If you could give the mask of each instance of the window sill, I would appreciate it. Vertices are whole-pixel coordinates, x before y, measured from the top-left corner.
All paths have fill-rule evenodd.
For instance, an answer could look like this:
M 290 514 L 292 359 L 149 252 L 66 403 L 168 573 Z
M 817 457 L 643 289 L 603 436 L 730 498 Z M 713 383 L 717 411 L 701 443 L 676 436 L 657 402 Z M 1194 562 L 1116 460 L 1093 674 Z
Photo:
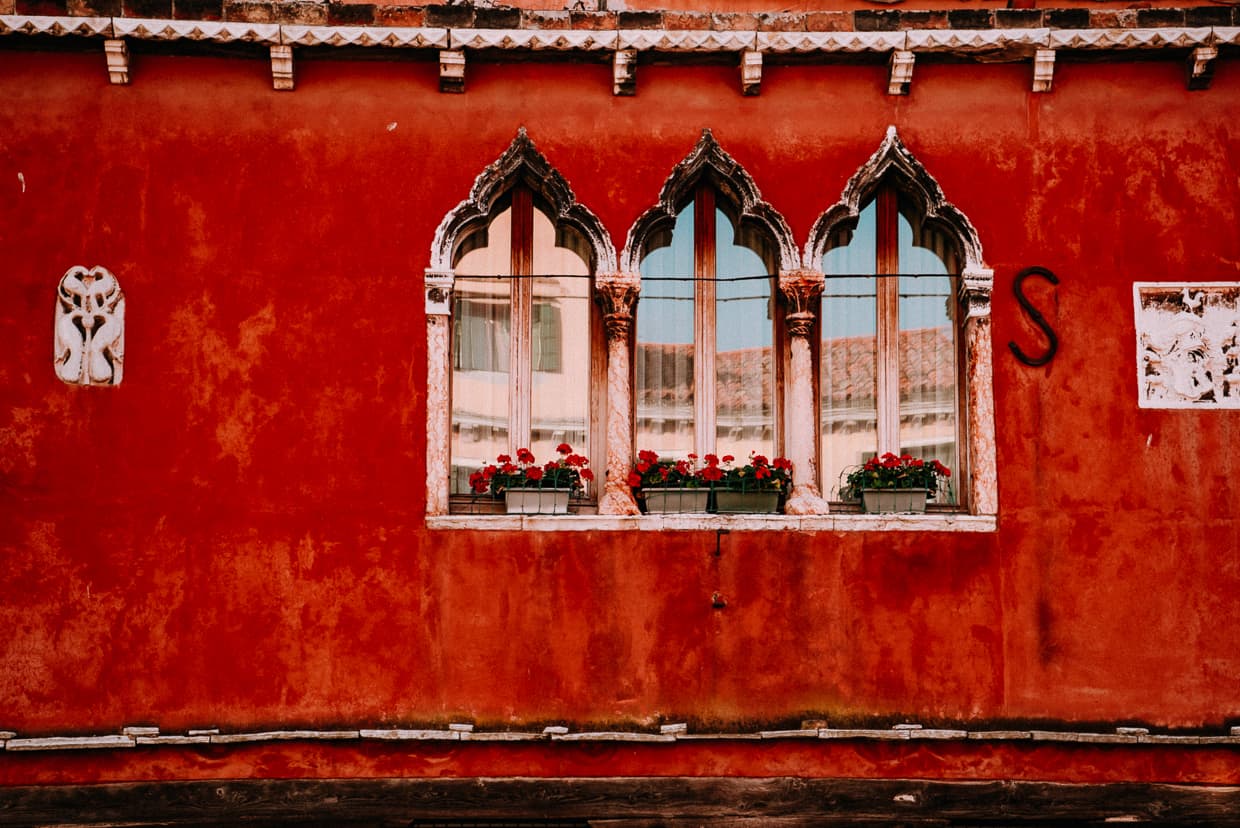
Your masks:
M 510 531 L 555 532 L 572 531 L 749 531 L 840 532 L 855 531 L 878 532 L 906 531 L 925 532 L 996 532 L 997 516 L 941 512 L 922 514 L 836 514 L 805 516 L 779 515 L 645 515 L 632 517 L 600 515 L 472 515 L 464 514 L 426 517 L 427 528 L 434 530 Z

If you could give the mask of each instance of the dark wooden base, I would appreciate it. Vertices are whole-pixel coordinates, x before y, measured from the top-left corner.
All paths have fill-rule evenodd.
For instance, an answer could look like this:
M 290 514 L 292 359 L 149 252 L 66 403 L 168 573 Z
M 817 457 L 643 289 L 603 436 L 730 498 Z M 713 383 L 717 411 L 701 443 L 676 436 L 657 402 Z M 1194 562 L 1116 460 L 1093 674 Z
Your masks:
M 686 828 L 709 825 L 730 828 L 793 828 L 853 825 L 1081 825 L 1117 822 L 1172 824 L 1240 825 L 1240 787 L 1132 783 L 1058 784 L 1033 782 L 842 779 L 649 777 L 645 778 L 586 778 L 259 780 L 146 782 L 120 784 L 0 788 L 0 824 L 7 826 L 222 826 L 226 825 L 369 826 L 497 826 L 513 828 L 542 824 L 550 828 Z

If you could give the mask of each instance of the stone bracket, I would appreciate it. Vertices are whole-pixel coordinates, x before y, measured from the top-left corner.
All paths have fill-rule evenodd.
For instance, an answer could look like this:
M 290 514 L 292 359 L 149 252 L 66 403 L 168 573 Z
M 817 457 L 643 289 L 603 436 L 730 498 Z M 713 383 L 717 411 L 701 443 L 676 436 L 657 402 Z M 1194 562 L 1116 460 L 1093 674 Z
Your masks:
M 126 41 L 119 39 L 108 39 L 103 42 L 110 83 L 116 85 L 128 85 L 130 81 L 129 72 L 129 54 Z
M 439 85 L 441 93 L 463 93 L 465 85 L 465 71 L 466 59 L 464 50 L 440 50 L 439 55 Z
M 1056 52 L 1052 49 L 1038 49 L 1034 56 L 1034 70 L 1032 92 L 1050 92 L 1052 87 L 1055 64 Z
M 636 85 L 637 49 L 621 49 L 614 52 L 613 59 L 613 93 L 617 96 L 635 96 Z
M 452 296 L 454 285 L 454 272 L 437 272 L 428 269 L 425 273 L 426 304 L 425 309 L 428 316 L 437 315 L 447 316 L 451 314 Z
M 1209 89 L 1214 71 L 1215 61 L 1219 53 L 1216 46 L 1202 46 L 1193 49 L 1189 56 L 1187 63 L 1187 88 L 1194 91 Z
M 741 53 L 740 65 L 741 73 L 741 86 L 742 94 L 748 96 L 757 96 L 760 92 L 763 63 L 763 56 L 761 52 L 749 50 Z
M 915 55 L 912 51 L 900 50 L 894 50 L 891 55 L 889 62 L 890 74 L 888 90 L 889 95 L 908 95 L 911 85 L 915 60 Z
M 272 72 L 273 89 L 280 91 L 292 91 L 295 85 L 294 74 L 293 47 L 289 45 L 277 45 L 270 46 L 270 53 Z

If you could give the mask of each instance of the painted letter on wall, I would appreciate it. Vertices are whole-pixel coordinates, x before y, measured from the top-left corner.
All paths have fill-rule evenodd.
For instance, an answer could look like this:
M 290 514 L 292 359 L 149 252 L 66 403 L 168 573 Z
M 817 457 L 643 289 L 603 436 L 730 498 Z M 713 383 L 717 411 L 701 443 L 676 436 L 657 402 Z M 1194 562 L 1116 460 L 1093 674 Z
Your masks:
M 1134 284 L 1139 406 L 1145 408 L 1240 408 L 1240 283 L 1138 283 Z
M 66 272 L 59 284 L 54 323 L 54 365 L 58 376 L 66 383 L 84 385 L 118 385 L 122 381 L 124 349 L 124 297 L 115 276 L 103 267 L 86 268 L 77 265 Z

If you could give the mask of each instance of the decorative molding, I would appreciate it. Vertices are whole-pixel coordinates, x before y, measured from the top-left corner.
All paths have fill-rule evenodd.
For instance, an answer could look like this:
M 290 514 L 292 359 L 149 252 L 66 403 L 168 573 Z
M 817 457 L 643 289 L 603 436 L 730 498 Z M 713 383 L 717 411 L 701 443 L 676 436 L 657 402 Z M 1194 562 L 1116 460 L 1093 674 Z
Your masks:
M 790 308 L 785 318 L 788 334 L 793 337 L 809 337 L 811 333 L 818 301 L 825 288 L 825 278 L 821 270 L 809 269 L 782 271 L 779 275 L 778 285 Z
M 894 125 L 889 127 L 879 147 L 848 181 L 839 201 L 823 213 L 815 222 L 805 249 L 805 260 L 808 266 L 818 267 L 825 252 L 830 233 L 843 221 L 854 222 L 859 214 L 861 205 L 868 200 L 883 179 L 888 176 L 894 177 L 903 190 L 914 199 L 920 211 L 931 221 L 940 224 L 960 246 L 963 270 L 985 270 L 980 242 L 976 229 L 965 215 L 947 200 L 936 180 L 903 144 Z
M 454 284 L 454 274 L 451 270 L 444 272 L 437 272 L 427 269 L 424 276 L 426 305 L 424 310 L 428 316 L 450 316 L 452 312 L 452 303 Z
M 108 39 L 103 42 L 110 83 L 117 85 L 128 85 L 130 80 L 129 75 L 129 54 L 126 42 L 120 39 Z
M 1195 48 L 1190 54 L 1187 63 L 1187 86 L 1189 90 L 1204 90 L 1209 88 L 1213 77 L 1215 61 L 1219 54 L 1217 46 L 1203 46 Z
M 837 53 L 887 52 L 904 49 L 908 37 L 905 31 L 882 32 L 854 31 L 826 32 L 780 31 L 765 31 L 757 33 L 756 48 L 764 52 L 805 54 L 818 52 Z
M 58 377 L 65 383 L 88 386 L 118 386 L 123 379 L 125 298 L 116 277 L 105 268 L 76 266 L 69 269 L 60 280 L 55 311 L 53 363 Z
M 440 50 L 439 55 L 439 87 L 441 93 L 463 93 L 465 84 L 465 73 L 466 59 L 464 51 L 454 50 Z
M 742 94 L 748 96 L 759 95 L 762 76 L 763 62 L 763 56 L 761 52 L 751 50 L 742 52 L 740 60 L 741 80 L 741 86 Z
M 1032 92 L 1050 92 L 1052 88 L 1055 65 L 1056 52 L 1052 49 L 1038 49 L 1034 56 L 1034 70 Z
M 1008 50 L 1024 47 L 1046 46 L 1049 42 L 1050 30 L 1045 28 L 1032 29 L 945 29 L 915 30 L 907 32 L 906 50 L 963 53 Z
M 1123 29 L 1119 28 L 1105 29 L 1055 29 L 1050 31 L 1049 47 L 1059 49 L 1133 49 L 1184 48 L 1205 45 L 1212 39 L 1213 31 L 1209 28 L 1164 27 L 1160 28 Z
M 636 86 L 637 51 L 633 49 L 622 49 L 614 52 L 613 57 L 613 95 L 618 96 L 635 96 Z
M 1211 30 L 1212 34 L 1211 42 L 1215 45 L 1240 45 L 1240 27 L 1215 27 Z
M 450 43 L 449 31 L 444 28 L 346 26 L 299 26 L 286 25 L 278 27 L 281 42 L 286 44 L 308 46 L 355 46 L 374 47 L 447 49 Z
M 114 18 L 113 25 L 115 35 L 147 40 L 168 41 L 179 40 L 223 42 L 249 42 L 275 44 L 281 43 L 281 27 L 277 24 L 259 24 L 255 23 L 131 18 Z
M 800 267 L 800 258 L 788 224 L 778 212 L 763 200 L 756 184 L 747 171 L 720 146 L 709 129 L 705 129 L 694 148 L 673 170 L 665 182 L 656 205 L 650 208 L 639 218 L 630 231 L 621 259 L 621 270 L 638 273 L 647 238 L 652 231 L 675 221 L 679 209 L 690 199 L 694 186 L 704 177 L 740 209 L 740 224 L 756 224 L 777 244 L 780 270 L 794 270 Z
M 892 53 L 889 59 L 890 76 L 888 90 L 888 95 L 907 95 L 911 85 L 915 60 L 915 54 L 909 51 L 897 50 Z
M 293 47 L 289 45 L 272 44 L 270 48 L 270 55 L 272 71 L 273 88 L 278 91 L 292 91 L 295 85 Z
M 524 180 L 533 190 L 541 194 L 551 208 L 551 220 L 556 224 L 567 223 L 583 234 L 591 248 L 591 267 L 594 272 L 614 272 L 616 268 L 616 253 L 609 236 L 601 222 L 588 208 L 578 203 L 569 184 L 538 150 L 523 126 L 505 152 L 478 175 L 468 197 L 447 214 L 437 229 L 432 244 L 430 270 L 441 273 L 451 271 L 453 254 L 458 235 L 467 227 L 490 214 L 492 206 L 518 179 Z
M 1240 409 L 1240 282 L 1140 282 L 1134 284 L 1134 307 L 1137 353 L 1138 403 L 1141 408 L 1184 409 Z
M 492 29 L 452 29 L 450 33 L 451 49 L 494 49 L 569 50 L 591 51 L 616 49 L 619 38 L 617 31 L 597 30 Z
M 635 311 L 641 288 L 639 275 L 634 273 L 609 273 L 595 275 L 594 295 L 603 313 L 605 328 L 608 340 L 615 339 L 627 340 L 631 330 Z
M 640 29 L 618 31 L 618 45 L 620 49 L 684 52 L 705 52 L 740 51 L 756 48 L 757 31 Z
M 0 15 L 0 34 L 19 33 L 33 35 L 42 35 L 65 36 L 72 35 L 113 37 L 113 19 L 104 17 L 39 16 L 21 15 Z
M 988 268 L 974 267 L 966 267 L 962 272 L 959 282 L 959 299 L 965 310 L 966 318 L 971 319 L 989 318 L 991 314 L 991 307 L 993 288 L 993 270 Z

